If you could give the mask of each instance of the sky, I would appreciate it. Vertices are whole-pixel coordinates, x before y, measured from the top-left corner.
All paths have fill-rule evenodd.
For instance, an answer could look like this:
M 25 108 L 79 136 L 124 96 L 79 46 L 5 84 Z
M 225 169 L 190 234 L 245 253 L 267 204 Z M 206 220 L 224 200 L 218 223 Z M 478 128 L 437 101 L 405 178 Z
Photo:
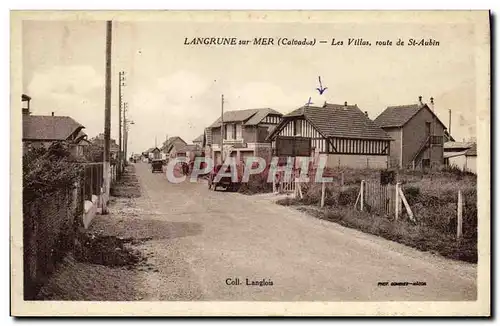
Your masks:
M 313 103 L 321 106 L 324 102 L 356 104 L 373 119 L 388 106 L 417 103 L 419 95 L 428 103 L 431 96 L 435 98 L 435 112 L 444 124 L 448 127 L 448 109 L 452 110 L 452 134 L 458 141 L 476 136 L 476 110 L 489 108 L 476 108 L 475 34 L 472 24 L 360 23 L 307 23 L 245 22 L 120 21 L 113 23 L 112 72 L 112 138 L 118 139 L 118 72 L 126 71 L 126 85 L 123 89 L 124 99 L 129 105 L 129 118 L 134 121 L 129 134 L 129 153 L 139 153 L 164 141 L 167 136 L 179 136 L 189 143 L 220 115 L 222 93 L 225 99 L 224 110 L 270 107 L 285 114 L 305 104 L 310 96 Z M 30 20 L 23 22 L 23 92 L 32 97 L 32 114 L 70 116 L 83 125 L 90 138 L 104 131 L 105 21 L 44 21 Z M 252 39 L 256 37 L 285 37 L 299 39 L 333 39 L 362 38 L 368 41 L 431 38 L 441 42 L 437 47 L 338 47 L 325 44 L 310 47 L 246 46 L 228 47 L 188 46 L 183 41 L 195 37 L 236 37 L 240 39 Z M 321 96 L 317 91 L 319 75 L 326 90 Z

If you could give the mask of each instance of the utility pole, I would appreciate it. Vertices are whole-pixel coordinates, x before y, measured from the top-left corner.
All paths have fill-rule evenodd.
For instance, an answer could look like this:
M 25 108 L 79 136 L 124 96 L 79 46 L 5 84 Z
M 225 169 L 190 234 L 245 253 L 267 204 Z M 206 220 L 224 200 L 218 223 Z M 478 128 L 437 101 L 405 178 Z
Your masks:
M 128 102 L 124 102 L 123 105 L 123 116 L 124 114 L 123 123 L 124 134 L 123 137 L 123 141 L 124 159 L 126 163 L 127 161 L 127 151 L 128 131 L 128 127 L 127 118 L 126 114 L 128 110 Z
M 106 21 L 106 43 L 105 86 L 105 110 L 104 133 L 104 162 L 103 169 L 105 198 L 103 198 L 102 209 L 102 214 L 107 214 L 107 201 L 109 197 L 110 187 L 110 143 L 111 121 L 111 60 L 112 38 L 112 21 Z
M 223 117 L 224 111 L 224 96 L 222 93 L 221 100 L 221 141 L 220 145 L 221 157 L 221 164 L 225 163 L 224 162 L 224 154 L 223 150 L 224 136 L 224 121 Z
M 119 75 L 119 139 L 118 166 L 118 175 L 121 176 L 122 172 L 123 163 L 122 150 L 123 150 L 122 143 L 122 102 L 123 100 L 122 87 L 125 86 L 125 72 L 120 70 Z

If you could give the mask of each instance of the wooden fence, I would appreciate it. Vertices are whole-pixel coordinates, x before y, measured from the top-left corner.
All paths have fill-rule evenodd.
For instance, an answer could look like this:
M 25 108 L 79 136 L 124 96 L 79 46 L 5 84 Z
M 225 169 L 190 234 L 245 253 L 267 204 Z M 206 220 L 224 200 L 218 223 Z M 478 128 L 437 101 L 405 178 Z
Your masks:
M 88 163 L 84 165 L 83 192 L 83 196 L 84 200 L 92 201 L 92 195 L 101 195 L 101 189 L 103 186 L 103 163 Z
M 389 184 L 382 184 L 376 181 L 370 181 L 364 183 L 364 205 L 367 211 L 375 212 L 379 214 L 386 215 L 393 215 L 395 212 L 396 186 Z

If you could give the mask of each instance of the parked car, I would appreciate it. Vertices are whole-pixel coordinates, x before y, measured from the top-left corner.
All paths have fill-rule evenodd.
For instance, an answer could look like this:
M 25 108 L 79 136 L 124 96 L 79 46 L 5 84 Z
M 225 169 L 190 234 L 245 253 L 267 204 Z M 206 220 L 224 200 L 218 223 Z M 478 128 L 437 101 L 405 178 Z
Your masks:
M 231 176 L 225 176 L 221 177 L 218 181 L 215 180 L 217 175 L 222 167 L 222 165 L 218 165 L 210 172 L 208 180 L 208 188 L 213 190 L 216 191 L 217 186 L 221 186 L 225 188 L 225 190 L 236 191 L 238 190 L 241 184 L 240 180 L 238 178 L 238 181 L 234 183 Z M 231 166 L 226 166 L 226 174 L 231 171 Z
M 157 172 L 163 172 L 163 160 L 159 159 L 155 159 L 154 161 L 153 159 L 151 163 L 152 173 Z

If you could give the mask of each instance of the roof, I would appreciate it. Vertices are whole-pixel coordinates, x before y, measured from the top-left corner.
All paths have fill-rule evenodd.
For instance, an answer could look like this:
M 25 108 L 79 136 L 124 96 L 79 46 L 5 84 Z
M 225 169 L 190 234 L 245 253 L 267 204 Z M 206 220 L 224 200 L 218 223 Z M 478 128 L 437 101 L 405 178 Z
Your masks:
M 447 150 L 462 150 L 471 148 L 473 144 L 472 142 L 455 142 L 451 141 L 449 142 L 445 142 L 444 145 L 444 149 Z
M 303 116 L 325 137 L 351 138 L 362 139 L 393 140 L 390 136 L 370 119 L 355 105 L 325 104 L 323 107 L 305 106 L 295 110 L 284 116 L 285 119 L 294 117 Z M 280 130 L 277 127 L 275 131 Z M 287 123 L 282 121 L 282 124 Z
M 187 144 L 181 137 L 177 136 L 175 136 L 168 138 L 163 144 L 161 148 L 161 150 L 166 151 L 164 152 L 169 153 L 172 149 L 173 148 L 180 145 L 183 146 Z M 183 144 L 180 144 L 176 141 L 179 141 Z
M 193 140 L 193 142 L 203 142 L 204 136 L 204 134 L 202 134 L 200 135 Z
M 25 94 L 22 94 L 22 101 L 27 101 L 31 100 L 31 97 Z
M 418 104 L 408 104 L 410 105 L 391 106 L 387 107 L 374 121 L 383 128 L 398 127 L 402 127 L 409 121 L 422 109 L 426 108 L 436 117 L 438 122 L 446 129 L 446 127 L 439 119 L 432 110 L 430 110 L 427 104 L 422 105 Z
M 279 112 L 269 108 L 262 108 L 260 109 L 248 109 L 242 110 L 228 111 L 224 112 L 223 119 L 224 119 L 224 123 L 229 122 L 244 122 L 244 125 L 256 125 L 262 121 L 268 114 L 273 114 L 281 116 L 283 115 Z M 220 117 L 209 127 L 213 128 L 216 127 L 220 127 Z
M 466 154 L 466 151 L 460 151 L 458 152 L 444 152 L 443 154 L 443 158 L 449 158 L 453 157 L 462 156 Z
M 44 140 L 49 141 L 62 140 L 66 140 L 76 131 L 85 127 L 70 117 L 66 116 L 49 116 L 27 115 L 23 115 L 23 139 L 30 140 Z
M 465 155 L 468 156 L 477 156 L 477 144 L 475 143 L 473 144 L 472 144 L 471 148 L 466 151 Z
M 199 146 L 195 144 L 187 144 L 180 148 L 175 152 L 180 153 L 184 153 L 188 151 L 192 151 L 201 150 Z
M 443 153 L 443 158 L 447 158 L 465 155 L 466 156 L 477 156 L 477 145 L 476 143 L 472 143 L 462 142 L 463 143 L 457 142 L 453 142 L 457 144 L 457 146 L 452 148 L 457 149 L 457 151 L 448 151 Z M 458 147 L 458 145 L 462 145 L 462 146 L 466 145 L 469 147 Z M 446 149 L 446 145 L 451 142 L 448 142 L 444 144 Z

